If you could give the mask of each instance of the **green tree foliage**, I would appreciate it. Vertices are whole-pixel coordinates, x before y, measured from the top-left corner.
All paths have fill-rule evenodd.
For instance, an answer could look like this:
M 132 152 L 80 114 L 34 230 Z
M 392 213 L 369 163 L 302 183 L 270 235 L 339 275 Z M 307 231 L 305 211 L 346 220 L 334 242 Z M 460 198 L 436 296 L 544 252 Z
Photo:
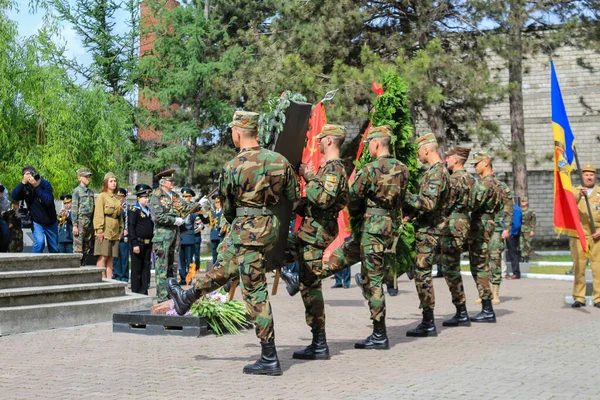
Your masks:
M 184 1 L 177 7 L 169 10 L 163 1 L 148 1 L 148 5 L 157 21 L 156 25 L 149 26 L 147 33 L 155 33 L 152 50 L 143 56 L 140 62 L 141 79 L 144 86 L 142 92 L 145 99 L 157 98 L 163 110 L 149 111 L 141 118 L 141 125 L 150 125 L 162 132 L 156 156 L 162 165 L 178 164 L 187 168 L 185 183 L 191 186 L 196 164 L 197 146 L 207 147 L 223 140 L 221 132 L 226 132 L 233 110 L 228 101 L 231 97 L 230 88 L 233 73 L 243 53 L 241 48 L 232 43 L 227 32 L 227 25 L 223 25 L 216 19 L 205 16 L 204 1 Z M 203 154 L 198 161 L 203 162 Z
M 129 116 L 129 106 L 120 98 L 115 99 L 100 86 L 80 87 L 73 83 L 65 69 L 51 62 L 52 46 L 47 32 L 41 31 L 38 35 L 25 39 L 18 39 L 15 24 L 6 17 L 7 4 L 3 2 L 0 12 L 0 181 L 12 189 L 21 179 L 21 168 L 28 164 L 34 165 L 42 175 L 52 183 L 56 193 L 71 192 L 77 183 L 75 170 L 82 167 L 90 168 L 94 173 L 92 184 L 96 188 L 100 186 L 105 172 L 113 170 L 122 180 L 125 176 L 131 148 L 132 127 Z

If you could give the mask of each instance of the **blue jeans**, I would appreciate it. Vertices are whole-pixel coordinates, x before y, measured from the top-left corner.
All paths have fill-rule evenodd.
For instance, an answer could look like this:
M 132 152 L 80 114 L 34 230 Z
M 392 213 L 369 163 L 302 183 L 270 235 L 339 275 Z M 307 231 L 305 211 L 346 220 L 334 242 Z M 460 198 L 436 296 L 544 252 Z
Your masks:
M 33 222 L 33 239 L 34 237 L 33 253 L 43 253 L 45 246 L 45 242 L 47 241 L 49 253 L 59 253 L 58 242 L 58 222 L 54 222 L 54 224 L 47 226 L 40 225 L 39 223 Z
M 112 279 L 118 280 L 126 282 L 129 280 L 129 243 L 124 241 L 119 243 L 119 257 L 115 257 L 113 261 L 113 270 Z
M 73 243 L 71 242 L 69 243 L 59 243 L 59 253 L 73 253 Z
M 336 286 L 342 286 L 346 287 L 346 288 L 350 286 L 351 276 L 351 269 L 352 268 L 348 267 L 335 274 Z
M 218 248 L 221 242 L 220 240 L 216 241 L 215 240 L 211 240 L 212 254 L 212 261 L 213 265 L 215 264 L 217 259 L 218 253 Z

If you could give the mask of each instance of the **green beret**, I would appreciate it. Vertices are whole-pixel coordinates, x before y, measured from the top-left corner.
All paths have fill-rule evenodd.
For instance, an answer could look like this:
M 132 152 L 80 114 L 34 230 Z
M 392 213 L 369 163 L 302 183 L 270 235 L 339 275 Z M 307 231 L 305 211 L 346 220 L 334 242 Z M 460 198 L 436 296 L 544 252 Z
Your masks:
M 417 145 L 419 149 L 423 146 L 425 145 L 437 143 L 437 139 L 435 137 L 433 133 L 428 133 L 427 135 L 420 137 L 415 140 L 415 144 Z
M 367 137 L 364 142 L 367 142 L 373 139 L 378 138 L 391 138 L 392 134 L 391 126 L 387 125 L 382 125 L 384 126 L 372 127 L 370 128 L 368 132 Z
M 245 129 L 256 130 L 258 129 L 259 114 L 254 112 L 242 111 L 235 111 L 234 113 L 232 122 L 229 125 L 230 128 L 237 127 Z
M 320 139 L 325 137 L 328 136 L 336 137 L 345 138 L 345 133 L 346 129 L 343 125 L 327 124 L 322 127 L 322 128 L 321 132 L 316 136 L 316 139 Z

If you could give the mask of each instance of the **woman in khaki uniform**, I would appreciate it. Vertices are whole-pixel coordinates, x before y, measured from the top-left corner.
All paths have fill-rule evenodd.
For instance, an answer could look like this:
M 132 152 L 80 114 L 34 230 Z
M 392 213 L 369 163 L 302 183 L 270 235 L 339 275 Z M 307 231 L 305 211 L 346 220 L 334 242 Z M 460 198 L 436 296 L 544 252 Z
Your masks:
M 121 202 L 117 195 L 118 181 L 113 173 L 109 172 L 104 176 L 104 181 L 102 191 L 97 198 L 94 212 L 93 223 L 96 237 L 94 254 L 99 256 L 96 266 L 107 268 L 103 273 L 103 277 L 112 277 L 113 262 L 113 257 L 118 257 L 119 241 L 121 235 L 124 229 L 124 224 L 122 216 Z

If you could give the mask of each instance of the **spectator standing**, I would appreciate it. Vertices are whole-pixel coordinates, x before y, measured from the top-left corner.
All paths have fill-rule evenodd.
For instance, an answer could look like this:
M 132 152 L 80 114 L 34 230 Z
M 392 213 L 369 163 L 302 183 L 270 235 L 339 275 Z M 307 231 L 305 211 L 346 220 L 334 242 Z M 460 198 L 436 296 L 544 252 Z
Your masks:
M 104 177 L 102 191 L 96 200 L 93 222 L 96 237 L 94 250 L 94 254 L 99 256 L 97 263 L 97 267 L 102 268 L 106 268 L 103 273 L 103 277 L 111 278 L 113 270 L 113 259 L 119 255 L 119 239 L 124 230 L 124 224 L 122 215 L 121 202 L 117 196 L 118 181 L 112 172 L 108 172 Z
M 43 253 L 46 241 L 48 245 L 48 249 L 50 253 L 58 253 L 58 224 L 52 186 L 47 180 L 41 178 L 33 166 L 25 166 L 22 170 L 23 179 L 13 190 L 11 196 L 13 200 L 24 200 L 30 212 L 33 225 L 32 227 L 34 240 L 33 253 Z
M 148 289 L 150 281 L 152 242 L 154 224 L 151 218 L 150 208 L 148 206 L 149 200 L 149 196 L 152 190 L 150 186 L 144 184 L 140 184 L 135 187 L 137 199 L 137 203 L 128 210 L 128 225 L 129 241 L 131 248 L 131 288 L 132 292 L 148 295 Z
M 12 253 L 21 252 L 23 251 L 23 234 L 22 230 L 21 217 L 19 211 L 19 201 L 13 200 L 11 203 L 12 209 L 3 213 L 3 219 L 6 223 L 10 231 L 10 243 L 8 246 L 7 251 Z
M 0 184 L 0 215 L 10 209 L 10 202 L 8 198 L 8 190 L 4 185 Z
M 59 213 L 57 217 L 59 231 L 58 235 L 59 249 L 59 253 L 73 253 L 73 228 L 71 211 L 72 203 L 72 195 L 68 194 L 64 194 L 60 196 L 63 205 L 63 209 Z
M 128 191 L 124 188 L 118 188 L 117 197 L 121 203 L 122 214 L 122 218 L 124 222 L 124 230 L 119 239 L 119 253 L 118 257 L 115 257 L 113 263 L 113 272 L 112 279 L 127 282 L 129 281 L 129 261 L 128 224 L 128 210 L 127 199 Z
M 522 226 L 521 230 L 522 232 L 520 244 L 521 253 L 523 261 L 528 263 L 531 253 L 531 242 L 532 238 L 535 234 L 536 222 L 536 215 L 535 211 L 528 207 L 529 203 L 528 201 L 528 197 L 525 196 L 521 198 L 522 222 Z
M 520 263 L 520 241 L 522 221 L 522 211 L 519 205 L 519 199 L 517 196 L 514 200 L 513 211 L 513 217 L 509 236 L 506 241 L 507 244 L 508 258 L 511 264 L 512 274 L 506 277 L 506 279 L 520 279 L 521 275 L 519 261 Z
M 190 213 L 185 219 L 184 224 L 179 227 L 180 233 L 179 264 L 180 285 L 184 285 L 190 264 L 192 263 L 195 249 L 195 235 L 194 231 L 195 225 L 195 221 L 197 217 L 195 213 Z M 183 187 L 181 191 L 183 201 L 189 204 L 192 202 L 192 198 L 197 194 L 189 187 Z
M 89 187 L 92 173 L 86 168 L 77 169 L 77 176 L 80 183 L 73 191 L 72 198 L 72 205 L 71 212 L 73 227 L 73 252 L 81 255 L 81 265 L 85 265 L 85 259 L 90 252 L 93 245 L 93 218 L 95 203 L 94 192 Z

